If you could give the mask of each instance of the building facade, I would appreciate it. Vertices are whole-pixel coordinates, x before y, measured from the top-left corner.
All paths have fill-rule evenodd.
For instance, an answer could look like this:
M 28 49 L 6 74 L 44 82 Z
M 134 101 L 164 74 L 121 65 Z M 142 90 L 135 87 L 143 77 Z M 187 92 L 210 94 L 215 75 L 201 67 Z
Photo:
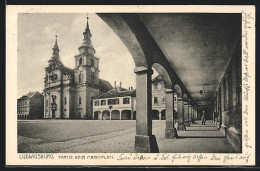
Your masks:
M 17 119 L 20 120 L 37 119 L 42 119 L 43 117 L 43 95 L 40 93 L 36 91 L 37 92 L 30 92 L 27 94 L 17 99 Z
M 97 120 L 136 120 L 136 91 L 131 88 L 127 89 L 122 88 L 120 82 L 120 86 L 116 86 L 116 82 L 114 88 L 109 91 L 108 92 L 94 98 L 93 99 L 93 118 Z M 152 81 L 152 120 L 165 120 L 165 87 L 163 82 L 160 76 L 156 76 Z M 177 98 L 176 100 L 175 105 L 177 109 Z
M 83 33 L 84 38 L 82 43 L 78 49 L 78 54 L 74 56 L 75 62 L 75 68 L 71 69 L 63 65 L 60 58 L 59 53 L 59 49 L 57 41 L 57 35 L 53 49 L 53 53 L 51 58 L 48 62 L 48 67 L 45 68 L 44 95 L 44 118 L 60 118 L 83 119 L 92 119 L 91 98 L 95 97 L 113 88 L 110 83 L 106 81 L 99 78 L 99 58 L 95 56 L 96 52 L 91 42 L 92 35 L 90 31 L 88 22 L 85 30 Z

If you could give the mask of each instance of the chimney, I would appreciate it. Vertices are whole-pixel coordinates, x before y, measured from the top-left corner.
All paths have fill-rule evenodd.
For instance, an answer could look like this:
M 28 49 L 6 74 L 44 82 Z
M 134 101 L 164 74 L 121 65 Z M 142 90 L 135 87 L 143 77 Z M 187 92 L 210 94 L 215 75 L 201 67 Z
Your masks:
M 133 90 L 133 87 L 131 85 L 131 90 Z
M 120 80 L 120 82 L 120 89 L 121 91 L 121 86 L 122 84 Z
M 129 89 L 130 91 L 130 86 Z
M 116 88 L 116 81 L 114 81 L 114 88 Z

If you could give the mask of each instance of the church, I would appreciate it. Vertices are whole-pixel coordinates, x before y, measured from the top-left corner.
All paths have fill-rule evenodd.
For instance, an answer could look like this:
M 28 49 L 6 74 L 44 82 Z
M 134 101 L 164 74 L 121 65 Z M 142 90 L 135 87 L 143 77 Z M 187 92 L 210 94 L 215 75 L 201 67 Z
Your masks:
M 43 92 L 44 98 L 44 118 L 58 118 L 81 119 L 92 119 L 92 108 L 91 110 L 92 102 L 92 98 L 100 95 L 112 89 L 113 88 L 109 82 L 99 78 L 99 58 L 95 56 L 95 50 L 91 42 L 92 35 L 89 28 L 88 17 L 85 31 L 83 33 L 84 38 L 82 44 L 79 46 L 77 55 L 74 56 L 75 60 L 75 68 L 73 69 L 66 67 L 62 62 L 59 53 L 59 49 L 57 39 L 57 35 L 54 46 L 52 49 L 53 53 L 48 63 L 48 67 L 45 68 L 44 88 Z

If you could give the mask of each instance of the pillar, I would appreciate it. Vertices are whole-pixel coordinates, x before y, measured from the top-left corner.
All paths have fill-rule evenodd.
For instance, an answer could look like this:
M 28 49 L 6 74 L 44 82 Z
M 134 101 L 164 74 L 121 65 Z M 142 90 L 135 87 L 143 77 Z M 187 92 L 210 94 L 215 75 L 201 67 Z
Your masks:
M 110 109 L 110 120 L 112 120 L 112 113 Z
M 177 100 L 178 116 L 178 130 L 180 130 L 185 131 L 186 129 L 184 123 L 183 107 L 183 99 L 180 97 L 178 97 Z
M 159 120 L 161 120 L 161 111 L 159 111 Z
M 186 126 L 190 126 L 189 123 L 189 113 L 188 109 L 189 111 L 188 107 L 188 103 L 187 102 L 183 102 L 184 106 L 184 111 L 183 109 L 184 115 L 184 125 Z
M 151 87 L 152 83 L 151 80 L 151 76 L 153 72 L 151 68 L 147 68 L 143 66 L 141 67 L 137 67 L 135 68 L 136 78 L 136 130 L 135 143 L 135 147 L 134 149 L 135 153 L 158 153 L 159 151 L 157 143 L 156 138 L 152 133 L 152 120 L 151 116 L 152 112 L 152 96 Z
M 131 110 L 131 120 L 133 120 L 133 110 Z
M 165 103 L 166 111 L 165 109 L 166 115 L 166 122 L 165 135 L 165 139 L 173 139 L 177 137 L 177 131 L 174 125 L 175 125 L 174 120 L 174 95 L 173 90 L 169 89 L 166 89 L 165 92 Z
M 192 106 L 190 105 L 188 106 L 189 110 L 189 123 L 191 123 L 192 113 Z
M 122 111 L 120 110 L 119 112 L 120 116 L 119 120 L 122 120 Z
M 191 107 L 191 114 L 190 119 L 190 123 L 192 123 L 194 116 L 194 107 Z

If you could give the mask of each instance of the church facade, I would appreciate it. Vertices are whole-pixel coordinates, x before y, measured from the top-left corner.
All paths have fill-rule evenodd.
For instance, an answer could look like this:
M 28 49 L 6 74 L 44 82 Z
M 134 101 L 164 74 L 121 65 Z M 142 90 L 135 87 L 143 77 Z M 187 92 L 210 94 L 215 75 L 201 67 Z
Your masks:
M 99 78 L 99 58 L 95 56 L 96 52 L 91 42 L 92 35 L 90 31 L 88 22 L 85 30 L 83 33 L 84 38 L 82 43 L 78 49 L 78 54 L 74 56 L 75 62 L 75 68 L 73 69 L 66 67 L 62 62 L 59 55 L 59 49 L 57 41 L 57 35 L 56 38 L 55 44 L 52 49 L 53 53 L 51 58 L 48 62 L 48 67 L 45 68 L 44 93 L 44 118 L 59 118 L 82 119 L 92 119 L 92 101 L 91 99 L 104 93 L 108 91 L 112 88 L 111 84 L 107 81 L 103 80 Z

